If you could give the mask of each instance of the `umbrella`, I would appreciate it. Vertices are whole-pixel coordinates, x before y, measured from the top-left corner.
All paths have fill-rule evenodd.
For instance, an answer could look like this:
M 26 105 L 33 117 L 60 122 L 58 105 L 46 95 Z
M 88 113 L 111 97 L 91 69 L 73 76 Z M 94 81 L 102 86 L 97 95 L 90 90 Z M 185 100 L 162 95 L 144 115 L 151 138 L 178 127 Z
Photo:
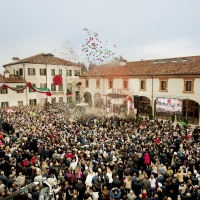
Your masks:
M 182 121 L 178 123 L 184 126 L 188 125 L 187 124 L 186 122 Z
M 82 102 L 77 104 L 75 105 L 78 106 L 84 107 L 90 105 L 87 103 Z

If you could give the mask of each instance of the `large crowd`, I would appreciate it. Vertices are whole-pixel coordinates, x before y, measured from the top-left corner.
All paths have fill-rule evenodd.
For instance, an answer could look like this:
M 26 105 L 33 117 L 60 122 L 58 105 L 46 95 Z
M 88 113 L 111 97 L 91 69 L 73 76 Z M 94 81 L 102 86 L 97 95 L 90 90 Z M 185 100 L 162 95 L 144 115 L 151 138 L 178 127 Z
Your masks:
M 75 120 L 70 120 L 69 110 L 66 105 L 57 105 L 53 108 L 35 107 L 16 107 L 12 108 L 12 112 L 7 112 L 7 109 L 0 109 L 0 116 L 3 120 L 2 127 L 0 131 L 0 199 L 7 197 L 34 182 L 39 183 L 30 190 L 25 191 L 12 199 L 38 200 L 43 188 L 48 187 L 50 196 L 55 199 L 64 200 L 144 200 L 150 199 L 153 200 L 195 200 L 199 199 L 200 189 L 200 144 L 199 137 L 200 131 L 199 127 L 182 126 L 177 123 L 174 126 L 170 120 L 166 121 L 156 119 L 150 120 L 147 118 L 120 118 L 117 116 L 108 117 L 95 115 L 83 115 Z

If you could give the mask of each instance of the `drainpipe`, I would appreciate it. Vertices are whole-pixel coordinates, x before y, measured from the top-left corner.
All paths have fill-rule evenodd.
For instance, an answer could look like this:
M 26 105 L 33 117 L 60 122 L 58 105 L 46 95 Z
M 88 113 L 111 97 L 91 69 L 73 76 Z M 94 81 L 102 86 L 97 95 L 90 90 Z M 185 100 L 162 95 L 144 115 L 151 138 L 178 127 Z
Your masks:
M 105 103 L 104 96 L 104 77 L 103 79 L 103 98 L 102 96 L 103 100 L 103 106 L 102 104 L 103 108 L 103 117 L 105 115 L 104 106 L 104 101 Z
M 152 113 L 154 117 L 154 111 L 153 98 L 153 82 L 154 84 L 153 79 L 153 74 L 151 75 L 152 81 L 152 86 L 151 99 Z
M 46 85 L 47 89 L 48 87 L 47 84 L 48 86 L 47 79 L 47 63 L 46 65 Z M 48 101 L 48 95 L 47 97 L 47 103 Z M 45 103 L 46 103 L 46 102 L 45 101 Z
M 188 123 L 188 97 L 186 100 L 186 120 Z
M 26 64 L 22 63 L 23 67 L 23 77 L 26 81 L 25 70 L 25 65 Z M 27 87 L 25 91 L 26 93 L 26 104 L 28 107 L 28 89 Z

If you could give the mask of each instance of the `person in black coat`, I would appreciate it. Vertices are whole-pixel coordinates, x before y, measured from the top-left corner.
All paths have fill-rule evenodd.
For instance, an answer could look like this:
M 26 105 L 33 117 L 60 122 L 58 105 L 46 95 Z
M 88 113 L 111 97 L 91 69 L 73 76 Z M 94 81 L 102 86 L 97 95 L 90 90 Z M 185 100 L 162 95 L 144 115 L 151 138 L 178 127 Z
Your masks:
M 120 188 L 123 184 L 121 180 L 120 181 L 119 176 L 115 176 L 117 177 L 113 180 L 112 185 L 114 187 L 116 187 L 120 189 Z
M 5 185 L 7 185 L 8 179 L 4 174 L 3 170 L 0 174 L 0 178 L 1 182 Z
M 81 200 L 83 200 L 84 195 L 86 187 L 84 183 L 82 183 L 82 182 L 79 178 L 78 181 L 75 185 L 75 188 L 79 193 L 78 199 Z
M 141 195 L 142 184 L 139 180 L 138 177 L 135 183 L 134 181 L 134 187 L 135 195 L 138 196 L 139 196 L 140 193 Z
M 170 190 L 170 195 L 172 196 L 170 196 L 172 199 L 173 200 L 177 199 L 176 200 L 178 199 L 179 189 L 179 185 L 176 180 L 175 178 L 171 180 L 173 181 L 172 182 L 169 188 Z

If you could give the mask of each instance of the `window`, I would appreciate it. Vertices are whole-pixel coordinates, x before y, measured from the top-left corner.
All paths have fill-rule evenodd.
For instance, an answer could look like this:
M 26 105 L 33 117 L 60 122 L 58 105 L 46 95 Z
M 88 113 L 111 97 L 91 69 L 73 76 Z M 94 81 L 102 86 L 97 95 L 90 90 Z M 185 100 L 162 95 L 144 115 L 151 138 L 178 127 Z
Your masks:
M 80 70 L 75 70 L 74 72 L 74 76 L 80 76 Z
M 161 90 L 166 90 L 166 81 L 161 81 Z
M 55 74 L 55 69 L 51 69 L 51 75 L 54 76 Z
M 29 99 L 29 104 L 30 106 L 34 106 L 37 105 L 37 100 L 35 99 Z
M 23 75 L 23 68 L 19 68 L 19 75 Z
M 62 69 L 59 69 L 59 75 L 63 76 L 62 75 Z
M 13 75 L 12 78 L 15 79 L 20 79 L 20 76 L 18 75 Z
M 7 89 L 2 89 L 1 87 L 0 92 L 0 94 L 8 94 L 8 89 L 6 88 Z
M 72 102 L 72 96 L 67 96 L 67 102 Z
M 128 81 L 126 80 L 124 81 L 123 82 L 123 87 L 124 89 L 128 89 Z
M 47 88 L 47 84 L 45 83 L 40 83 L 40 88 Z
M 72 70 L 66 70 L 66 76 L 72 76 Z
M 142 91 L 146 91 L 146 79 L 140 79 L 139 82 L 140 80 L 139 84 L 140 82 L 139 90 Z
M 184 91 L 182 92 L 187 93 L 194 93 L 194 79 L 184 79 Z
M 168 80 L 169 79 L 165 80 L 160 79 L 160 84 L 159 91 L 164 92 L 168 92 Z
M 40 69 L 40 75 L 45 76 L 46 76 L 46 69 Z
M 59 97 L 59 103 L 63 103 L 63 97 Z
M 56 103 L 56 98 L 54 97 L 52 98 L 51 99 L 51 103 L 54 104 Z
M 98 80 L 96 80 L 96 88 L 100 88 L 100 81 Z
M 68 92 L 72 92 L 72 83 L 68 83 L 67 86 L 67 88 Z
M 23 106 L 23 100 L 19 101 L 18 102 L 18 106 Z
M 85 80 L 85 87 L 88 88 L 89 86 L 89 80 Z
M 17 85 L 16 88 L 23 88 L 25 86 L 19 85 Z M 24 91 L 22 90 L 18 91 L 16 92 L 18 93 L 24 93 Z
M 75 93 L 75 97 L 76 101 L 80 101 L 80 91 L 76 91 Z
M 28 68 L 28 75 L 37 75 L 35 73 L 35 69 L 33 68 Z
M 29 88 L 29 93 L 35 92 L 35 90 L 30 87 Z M 36 87 L 36 84 L 33 83 L 32 85 L 35 87 Z
M 58 86 L 58 91 L 63 91 L 63 84 L 62 84 Z
M 192 91 L 192 81 L 186 81 L 186 89 L 184 90 L 188 91 Z
M 108 87 L 108 88 L 112 89 L 113 87 L 113 80 L 109 80 L 108 84 L 109 82 Z
M 1 107 L 3 108 L 7 108 L 9 106 L 8 102 L 1 102 Z
M 56 85 L 53 83 L 51 83 L 51 91 L 56 91 Z

